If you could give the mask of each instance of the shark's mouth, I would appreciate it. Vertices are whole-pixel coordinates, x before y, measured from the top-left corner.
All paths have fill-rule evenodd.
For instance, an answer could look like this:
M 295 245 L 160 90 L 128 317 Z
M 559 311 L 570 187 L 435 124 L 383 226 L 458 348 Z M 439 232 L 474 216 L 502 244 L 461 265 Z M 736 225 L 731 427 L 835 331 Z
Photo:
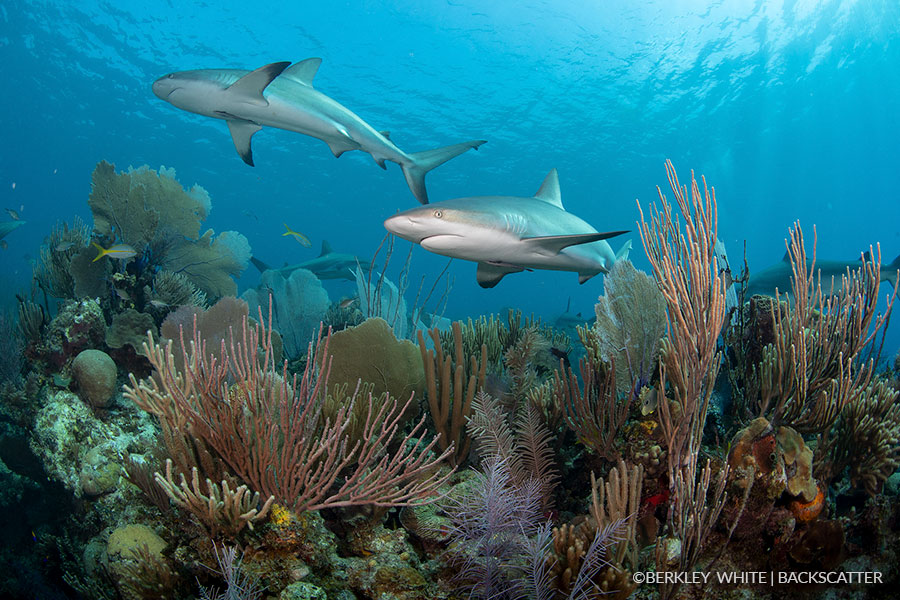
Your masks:
M 456 248 L 460 245 L 456 241 L 462 239 L 462 236 L 451 234 L 437 234 L 435 235 L 427 236 L 419 240 L 419 244 L 425 249 L 434 251 L 451 249 Z

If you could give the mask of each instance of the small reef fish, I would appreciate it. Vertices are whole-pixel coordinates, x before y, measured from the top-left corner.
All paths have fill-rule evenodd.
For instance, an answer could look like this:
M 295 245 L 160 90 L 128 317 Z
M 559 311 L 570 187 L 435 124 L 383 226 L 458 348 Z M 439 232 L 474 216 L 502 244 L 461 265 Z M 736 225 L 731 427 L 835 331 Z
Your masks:
M 359 298 L 357 297 L 353 297 L 351 298 L 347 298 L 343 300 L 338 304 L 341 309 L 346 309 L 350 307 L 354 304 L 358 302 Z
M 557 171 L 553 168 L 533 197 L 490 196 L 458 198 L 403 211 L 387 219 L 383 224 L 388 231 L 437 254 L 477 262 L 476 279 L 482 288 L 493 288 L 505 275 L 531 269 L 576 271 L 581 284 L 600 273 L 608 273 L 618 258 L 605 239 L 624 234 L 628 231 L 599 232 L 582 219 L 566 211 L 562 205 Z M 630 247 L 627 243 L 620 253 L 623 257 Z
M 6 211 L 12 220 L 16 221 L 20 220 L 20 218 L 19 214 L 16 210 L 8 208 L 5 208 Z
M 75 246 L 74 242 L 70 241 L 64 241 L 66 242 L 61 242 L 55 246 L 54 251 L 59 252 L 65 252 Z
M 91 262 L 95 262 L 106 256 L 108 256 L 121 260 L 127 260 L 132 258 L 138 254 L 130 245 L 124 244 L 116 244 L 107 249 L 105 249 L 96 242 L 91 242 L 93 246 L 98 249 L 98 256 Z
M 169 304 L 163 301 L 159 300 L 150 300 L 149 304 L 155 308 L 158 309 L 164 309 L 170 306 L 169 305 Z
M 295 238 L 302 246 L 307 247 L 311 247 L 311 243 L 309 239 L 303 234 L 299 232 L 292 230 L 285 222 L 284 225 L 286 232 L 281 235 L 284 236 L 291 236 Z
M 427 204 L 428 200 L 424 179 L 427 172 L 470 149 L 480 147 L 486 140 L 474 140 L 418 153 L 406 153 L 392 142 L 388 132 L 379 132 L 354 113 L 313 87 L 313 80 L 321 63 L 321 58 L 310 58 L 297 63 L 278 62 L 265 65 L 253 71 L 230 69 L 193 70 L 171 73 L 156 80 L 152 85 L 152 91 L 159 98 L 182 110 L 226 121 L 238 154 L 247 165 L 254 166 L 250 138 L 265 126 L 296 132 L 324 141 L 336 158 L 348 151 L 359 150 L 369 153 L 380 167 L 385 168 L 385 161 L 395 162 L 401 166 L 410 189 L 420 203 Z

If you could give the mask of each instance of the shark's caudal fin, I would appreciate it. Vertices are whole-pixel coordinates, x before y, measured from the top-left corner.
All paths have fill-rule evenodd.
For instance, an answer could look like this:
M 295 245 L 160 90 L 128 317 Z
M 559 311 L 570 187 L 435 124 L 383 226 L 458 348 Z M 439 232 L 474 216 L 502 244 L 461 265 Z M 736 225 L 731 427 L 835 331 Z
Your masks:
M 251 256 L 250 261 L 261 273 L 271 269 L 271 267 L 262 261 L 255 257 Z
M 886 278 L 890 283 L 893 288 L 896 289 L 898 285 L 898 271 L 900 271 L 900 254 L 887 267 L 888 271 L 888 275 Z
M 409 154 L 412 162 L 401 165 L 410 190 L 421 204 L 429 204 L 424 179 L 427 172 L 472 148 L 476 149 L 487 140 L 474 140 L 466 142 L 460 143 L 431 150 L 413 153 Z
M 627 260 L 629 257 L 630 252 L 632 248 L 632 241 L 629 239 L 622 245 L 616 254 L 616 261 Z

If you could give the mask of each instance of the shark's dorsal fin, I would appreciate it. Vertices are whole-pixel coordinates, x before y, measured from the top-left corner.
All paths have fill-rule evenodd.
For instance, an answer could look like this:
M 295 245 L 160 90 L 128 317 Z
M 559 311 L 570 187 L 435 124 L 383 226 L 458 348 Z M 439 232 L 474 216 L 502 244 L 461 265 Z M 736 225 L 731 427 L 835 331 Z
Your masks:
M 522 238 L 522 241 L 540 246 L 545 252 L 557 255 L 560 251 L 569 246 L 594 242 L 606 239 L 626 233 L 628 231 L 614 231 L 612 232 L 606 232 L 583 234 L 532 237 Z
M 244 162 L 250 166 L 254 166 L 252 155 L 251 140 L 252 136 L 258 131 L 262 129 L 261 126 L 253 122 L 245 120 L 229 119 L 227 122 L 236 150 Z
M 332 253 L 332 249 L 328 241 L 324 240 L 323 240 L 319 257 L 325 256 Z
M 786 263 L 790 263 L 791 259 L 790 252 L 786 250 L 781 260 Z
M 557 170 L 554 167 L 548 174 L 534 197 L 544 201 L 557 207 L 564 210 L 562 203 Z
M 245 75 L 228 87 L 227 92 L 232 96 L 241 98 L 244 101 L 253 104 L 267 106 L 268 102 L 262 95 L 263 90 L 279 75 L 291 64 L 288 62 L 278 62 L 263 66 Z
M 506 265 L 492 264 L 479 261 L 476 273 L 476 278 L 479 285 L 483 288 L 491 288 L 497 285 L 502 278 L 509 273 L 520 272 L 524 270 L 522 267 L 518 267 L 511 265 Z
M 313 87 L 313 80 L 322 62 L 322 58 L 309 58 L 298 62 L 288 67 L 283 71 L 282 76 L 287 77 L 299 83 Z

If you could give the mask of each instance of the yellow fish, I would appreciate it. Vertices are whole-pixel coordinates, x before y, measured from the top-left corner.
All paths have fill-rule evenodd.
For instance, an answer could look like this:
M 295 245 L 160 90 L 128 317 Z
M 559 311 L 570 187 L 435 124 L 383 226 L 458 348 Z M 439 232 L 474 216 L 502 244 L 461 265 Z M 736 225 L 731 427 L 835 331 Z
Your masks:
M 122 260 L 127 260 L 133 258 L 137 253 L 130 245 L 124 244 L 116 244 L 107 249 L 105 249 L 94 241 L 90 243 L 99 250 L 97 257 L 91 262 L 95 262 L 108 255 L 108 256 Z
M 305 247 L 311 247 L 311 242 L 307 237 L 301 233 L 294 231 L 285 223 L 284 224 L 287 231 L 281 235 L 284 236 L 293 236 L 299 243 Z

